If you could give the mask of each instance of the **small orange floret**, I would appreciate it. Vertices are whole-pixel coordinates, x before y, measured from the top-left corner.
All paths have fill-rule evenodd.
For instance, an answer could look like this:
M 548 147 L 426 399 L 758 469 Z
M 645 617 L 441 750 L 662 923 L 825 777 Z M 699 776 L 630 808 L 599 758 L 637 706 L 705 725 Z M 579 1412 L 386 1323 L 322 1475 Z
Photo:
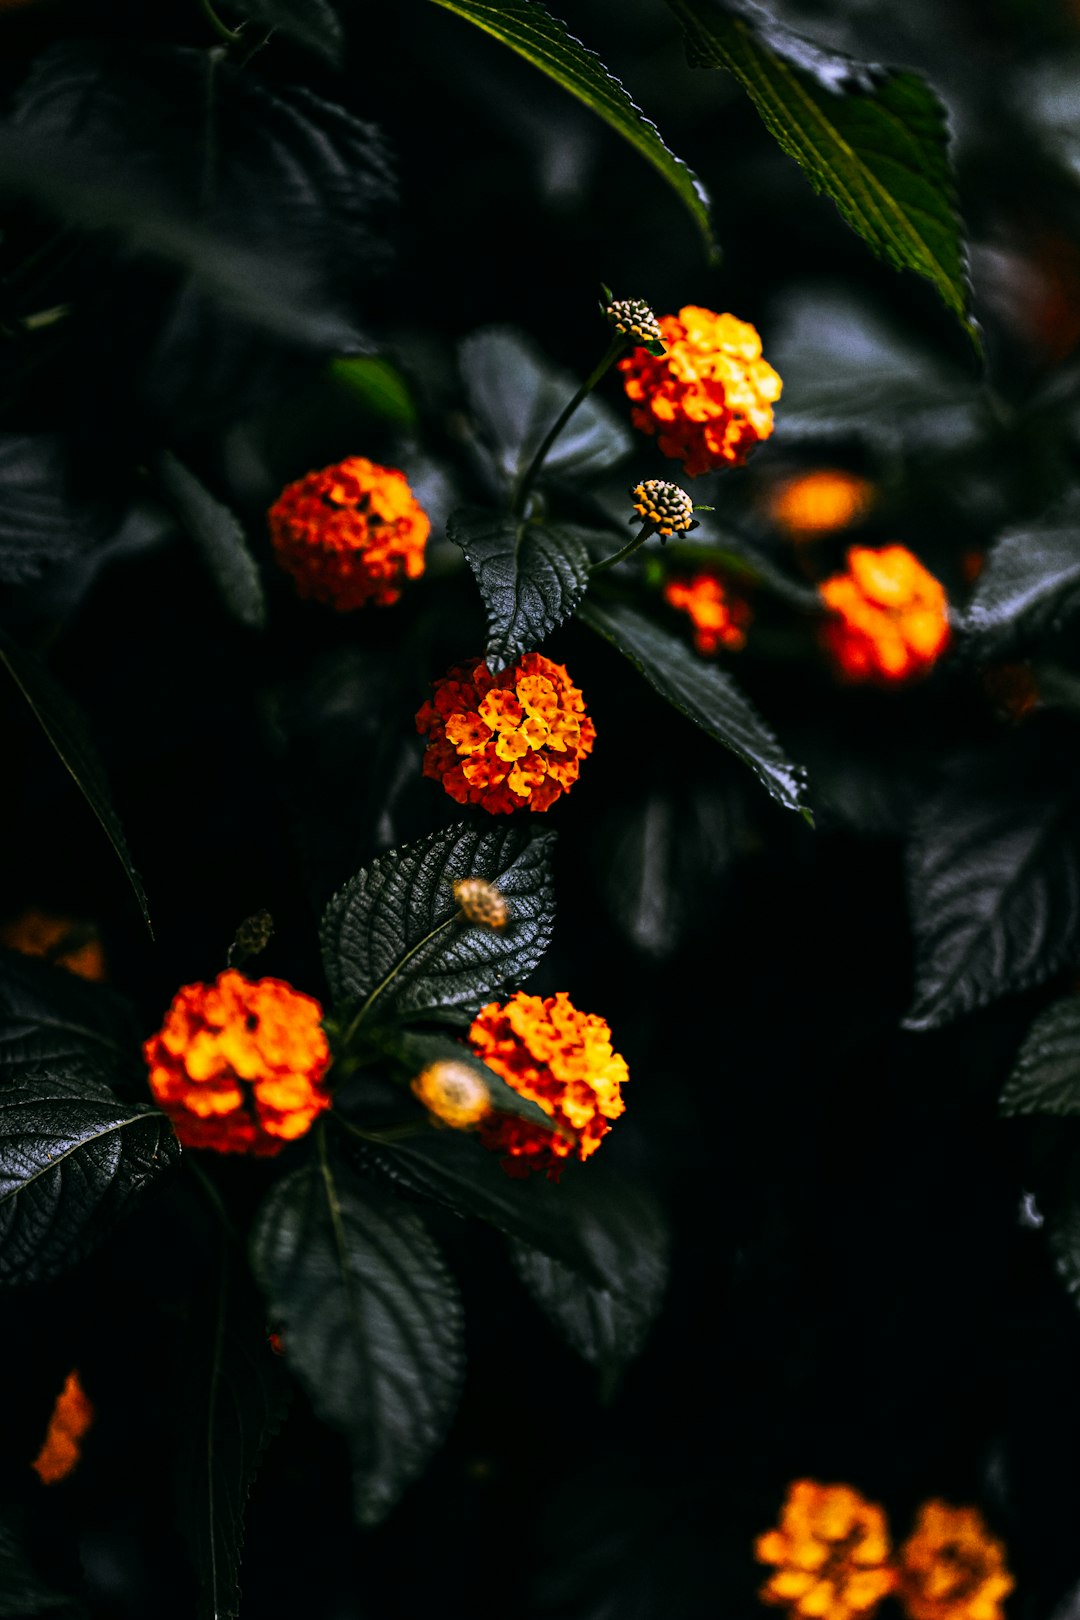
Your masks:
M 954 1507 L 936 1498 L 921 1505 L 914 1531 L 900 1551 L 900 1593 L 911 1620 L 1003 1620 L 1002 1602 L 1016 1584 L 1006 1566 L 1004 1545 L 990 1534 L 980 1513 L 973 1507 Z
M 44 1484 L 51 1485 L 64 1479 L 75 1469 L 81 1457 L 81 1440 L 94 1421 L 94 1409 L 83 1389 L 77 1369 L 73 1370 L 68 1376 L 54 1406 L 41 1450 L 31 1465 Z
M 532 651 L 498 675 L 491 675 L 485 663 L 477 661 L 453 668 L 434 684 L 433 696 L 416 715 L 417 730 L 429 739 L 424 758 L 424 775 L 442 782 L 447 793 L 459 803 L 477 804 L 493 814 L 508 813 L 522 807 L 544 812 L 577 780 L 582 759 L 592 750 L 596 729 L 585 711 L 582 693 L 572 684 L 565 668 Z
M 664 599 L 673 607 L 689 614 L 694 627 L 694 639 L 697 650 L 704 655 L 711 655 L 721 647 L 734 651 L 741 650 L 746 644 L 747 630 L 752 618 L 752 611 L 746 599 L 735 593 L 717 575 L 701 571 L 688 580 L 669 580 L 664 587 Z
M 521 1095 L 538 1104 L 559 1129 L 550 1131 L 519 1116 L 496 1113 L 480 1124 L 483 1146 L 503 1155 L 503 1168 L 519 1178 L 534 1170 L 544 1170 L 556 1180 L 563 1161 L 572 1155 L 584 1160 L 591 1155 L 625 1108 L 620 1086 L 629 1078 L 625 1060 L 613 1051 L 609 1026 L 600 1016 L 578 1012 L 564 992 L 545 999 L 518 991 L 504 1006 L 493 1002 L 482 1008 L 469 1031 L 469 1041 L 479 1057 Z
M 273 978 L 250 981 L 234 970 L 226 970 L 211 984 L 195 983 L 179 989 L 160 1031 L 144 1044 L 151 1089 L 184 1146 L 267 1156 L 278 1154 L 286 1143 L 306 1133 L 318 1114 L 330 1105 L 330 1095 L 321 1082 L 331 1061 L 328 1042 L 321 1025 L 322 1009 L 316 1000 Z
M 777 1567 L 758 1594 L 765 1603 L 785 1608 L 806 1620 L 853 1620 L 870 1614 L 895 1587 L 897 1577 L 890 1561 L 890 1543 L 885 1512 L 847 1485 L 822 1485 L 810 1480 L 796 1480 L 789 1487 L 778 1526 L 755 1539 L 755 1555 L 760 1562 Z
M 663 316 L 659 323 L 666 351 L 657 357 L 641 346 L 619 362 L 635 428 L 656 437 L 663 454 L 683 462 L 688 477 L 742 464 L 756 444 L 770 436 L 773 430 L 772 404 L 780 397 L 782 382 L 775 370 L 762 358 L 761 341 L 755 328 L 729 314 L 718 314 L 698 306 L 684 306 L 677 316 Z
M 848 572 L 827 579 L 820 585 L 820 595 L 831 613 L 820 634 L 842 677 L 849 682 L 901 683 L 926 674 L 951 642 L 945 589 L 904 546 L 892 545 L 879 550 L 854 546 L 847 552 Z
M 418 578 L 425 569 L 424 549 L 430 529 L 430 520 L 415 500 L 404 474 L 359 457 L 350 457 L 336 465 L 310 473 L 286 487 L 269 512 L 271 540 L 279 563 L 294 577 L 299 594 L 347 612 L 372 601 L 385 607 L 399 601 L 404 580 Z
M 428 1066 L 411 1081 L 411 1089 L 433 1116 L 437 1120 L 453 1129 L 471 1129 L 491 1113 L 491 1101 L 489 1091 L 481 1075 L 467 1063 L 449 1060 L 440 1060 Z
M 30 907 L 0 929 L 0 944 L 24 954 L 43 957 L 74 974 L 99 983 L 107 978 L 103 948 L 94 930 L 70 917 L 60 916 Z
M 770 491 L 768 498 L 768 513 L 774 524 L 795 540 L 809 539 L 844 528 L 865 518 L 874 500 L 876 490 L 870 481 L 843 469 L 825 468 L 798 474 L 783 480 Z

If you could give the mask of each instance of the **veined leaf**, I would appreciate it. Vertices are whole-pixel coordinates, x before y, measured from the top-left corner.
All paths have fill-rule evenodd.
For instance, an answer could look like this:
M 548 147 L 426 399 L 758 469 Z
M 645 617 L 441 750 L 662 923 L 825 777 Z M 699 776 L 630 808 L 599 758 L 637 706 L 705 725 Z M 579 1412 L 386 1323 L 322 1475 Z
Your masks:
M 492 673 L 499 672 L 526 652 L 538 647 L 546 635 L 571 613 L 586 590 L 590 557 L 584 535 L 570 525 L 534 522 L 475 507 L 463 507 L 450 515 L 447 537 L 461 547 L 478 583 L 487 610 L 489 637 L 484 659 Z
M 577 608 L 578 617 L 622 652 L 658 692 L 697 725 L 747 763 L 775 800 L 787 808 L 796 809 L 809 819 L 805 801 L 805 772 L 786 758 L 773 734 L 732 680 L 713 665 L 696 656 L 683 643 L 628 606 L 608 602 L 602 607 L 590 599 Z
M 95 1076 L 128 1068 L 139 1053 L 138 1034 L 130 1007 L 107 988 L 85 981 L 61 968 L 14 951 L 0 951 L 0 1075 L 16 1075 L 28 1069 L 57 1069 L 74 1074 L 81 1063 Z
M 355 1513 L 361 1525 L 377 1524 L 421 1471 L 440 1442 L 456 1404 L 463 1363 L 462 1312 L 456 1288 L 419 1215 L 399 1200 L 389 1199 L 331 1162 L 324 1154 L 321 1162 L 278 1181 L 258 1213 L 252 1241 L 253 1264 L 274 1320 L 280 1323 L 286 1358 L 309 1395 L 317 1415 L 348 1439 L 353 1464 Z
M 472 1070 L 487 1088 L 493 1106 L 498 1112 L 516 1115 L 549 1130 L 553 1129 L 553 1122 L 540 1106 L 513 1089 L 504 1078 L 486 1065 L 464 1042 L 442 1033 L 406 1029 L 389 1032 L 379 1040 L 379 1046 L 416 1074 L 435 1062 L 453 1062 Z
M 687 165 L 668 150 L 655 125 L 643 115 L 619 80 L 609 73 L 600 58 L 569 33 L 564 23 L 549 14 L 539 0 L 495 0 L 487 4 L 472 0 L 434 0 L 438 4 L 463 17 L 517 52 L 592 109 L 641 153 L 676 191 L 701 230 L 711 257 L 717 257 L 711 229 L 707 192 Z
M 238 7 L 247 17 L 289 34 L 312 50 L 326 57 L 335 65 L 340 65 L 344 44 L 344 33 L 336 12 L 328 0 L 238 0 Z
M 128 1212 L 151 1183 L 178 1160 L 179 1148 L 167 1118 L 152 1107 L 118 1102 L 104 1083 L 87 1074 L 44 1069 L 6 1081 L 0 1089 L 0 1283 L 26 1283 L 47 1280 L 79 1261 Z
M 88 735 L 85 720 L 73 702 L 39 661 L 12 639 L 0 633 L 0 659 L 22 692 L 56 752 L 78 786 L 100 823 L 123 866 L 149 931 L 153 937 L 145 893 L 128 851 L 122 827 L 111 800 L 111 795 L 100 758 Z
M 1035 1020 L 1021 1048 L 1014 1069 L 1000 1097 L 1000 1110 L 1004 1115 L 1039 1114 L 1064 1115 L 1080 1114 L 1080 995 L 1055 1002 Z
M 484 829 L 463 821 L 411 845 L 387 852 L 358 874 L 329 902 L 321 924 L 322 957 L 339 1013 L 365 1003 L 373 1009 L 373 1021 L 437 1016 L 442 1008 L 478 1008 L 485 997 L 509 981 L 523 978 L 538 964 L 550 940 L 555 917 L 550 862 L 553 834 L 531 834 L 515 828 Z M 452 891 L 455 879 L 478 875 L 494 885 L 507 900 L 508 919 L 500 929 L 464 922 Z
M 973 654 L 996 657 L 1032 640 L 1080 611 L 1080 495 L 1074 493 L 1066 504 L 1040 522 L 1023 525 L 1002 535 L 991 548 L 962 622 L 962 631 Z
M 154 471 L 183 525 L 197 546 L 230 613 L 241 623 L 254 630 L 265 627 L 266 603 L 259 572 L 241 525 L 233 513 L 215 498 L 175 456 L 166 451 L 155 458 Z
M 684 29 L 691 66 L 728 70 L 747 92 L 771 135 L 801 166 L 814 189 L 830 196 L 847 222 L 879 256 L 896 267 L 914 270 L 933 284 L 948 308 L 957 315 L 977 348 L 982 344 L 970 311 L 970 289 L 966 253 L 953 198 L 954 182 L 948 155 L 946 110 L 935 92 L 919 75 L 856 62 L 839 52 L 823 49 L 778 23 L 751 0 L 667 0 Z

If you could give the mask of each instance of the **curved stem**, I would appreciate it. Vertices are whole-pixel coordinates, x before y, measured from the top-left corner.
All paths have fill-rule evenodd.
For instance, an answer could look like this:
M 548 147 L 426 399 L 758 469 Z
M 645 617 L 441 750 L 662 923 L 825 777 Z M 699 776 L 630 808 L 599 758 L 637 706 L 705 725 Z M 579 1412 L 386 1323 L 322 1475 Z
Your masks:
M 217 14 L 210 0 L 200 0 L 201 8 L 210 25 L 219 38 L 230 45 L 240 43 L 242 38 L 241 34 L 228 28 Z
M 519 477 L 515 486 L 511 506 L 512 514 L 518 517 L 522 515 L 528 494 L 553 444 L 577 408 L 598 383 L 627 345 L 629 341 L 620 334 L 613 338 L 605 354 L 569 401 L 546 434 L 525 470 Z
M 656 531 L 651 527 L 645 526 L 638 535 L 631 539 L 628 543 L 615 553 L 590 566 L 588 573 L 592 576 L 613 566 L 633 554 Z

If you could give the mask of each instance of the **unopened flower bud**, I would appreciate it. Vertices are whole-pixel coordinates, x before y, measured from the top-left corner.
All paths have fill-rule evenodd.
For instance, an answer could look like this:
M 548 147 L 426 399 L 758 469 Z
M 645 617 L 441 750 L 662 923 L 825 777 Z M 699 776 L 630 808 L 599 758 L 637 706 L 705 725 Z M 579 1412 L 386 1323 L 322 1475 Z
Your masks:
M 263 910 L 246 919 L 240 924 L 228 953 L 227 962 L 230 967 L 239 966 L 249 959 L 261 953 L 266 947 L 274 933 L 274 926 L 272 917 L 268 911 Z
M 490 1094 L 481 1075 L 467 1063 L 450 1060 L 440 1060 L 428 1066 L 411 1081 L 411 1089 L 434 1117 L 453 1129 L 468 1129 L 476 1125 L 491 1112 Z
M 481 877 L 470 877 L 454 881 L 453 894 L 466 921 L 476 925 L 497 928 L 505 927 L 508 917 L 508 909 L 505 896 L 493 885 Z
M 684 533 L 696 527 L 693 498 L 676 484 L 665 480 L 649 479 L 632 488 L 631 495 L 635 513 L 643 519 L 646 526 L 656 531 L 664 541 L 675 533 Z
M 638 299 L 620 299 L 609 302 L 604 312 L 606 318 L 618 333 L 628 338 L 635 338 L 641 345 L 661 344 L 663 336 L 659 321 L 651 308 L 645 301 Z

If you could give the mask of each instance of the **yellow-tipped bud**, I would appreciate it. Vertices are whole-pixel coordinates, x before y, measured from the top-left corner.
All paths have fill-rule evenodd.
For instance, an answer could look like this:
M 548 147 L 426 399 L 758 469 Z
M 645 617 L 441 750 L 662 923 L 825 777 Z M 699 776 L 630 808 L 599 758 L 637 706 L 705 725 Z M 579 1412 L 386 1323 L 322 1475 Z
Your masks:
M 428 1066 L 411 1081 L 411 1089 L 435 1118 L 453 1129 L 469 1129 L 475 1126 L 492 1111 L 489 1091 L 481 1075 L 466 1063 L 449 1060 L 440 1060 Z
M 465 919 L 475 925 L 502 929 L 508 919 L 508 907 L 505 897 L 496 887 L 483 878 L 475 876 L 454 881 L 453 894 Z

